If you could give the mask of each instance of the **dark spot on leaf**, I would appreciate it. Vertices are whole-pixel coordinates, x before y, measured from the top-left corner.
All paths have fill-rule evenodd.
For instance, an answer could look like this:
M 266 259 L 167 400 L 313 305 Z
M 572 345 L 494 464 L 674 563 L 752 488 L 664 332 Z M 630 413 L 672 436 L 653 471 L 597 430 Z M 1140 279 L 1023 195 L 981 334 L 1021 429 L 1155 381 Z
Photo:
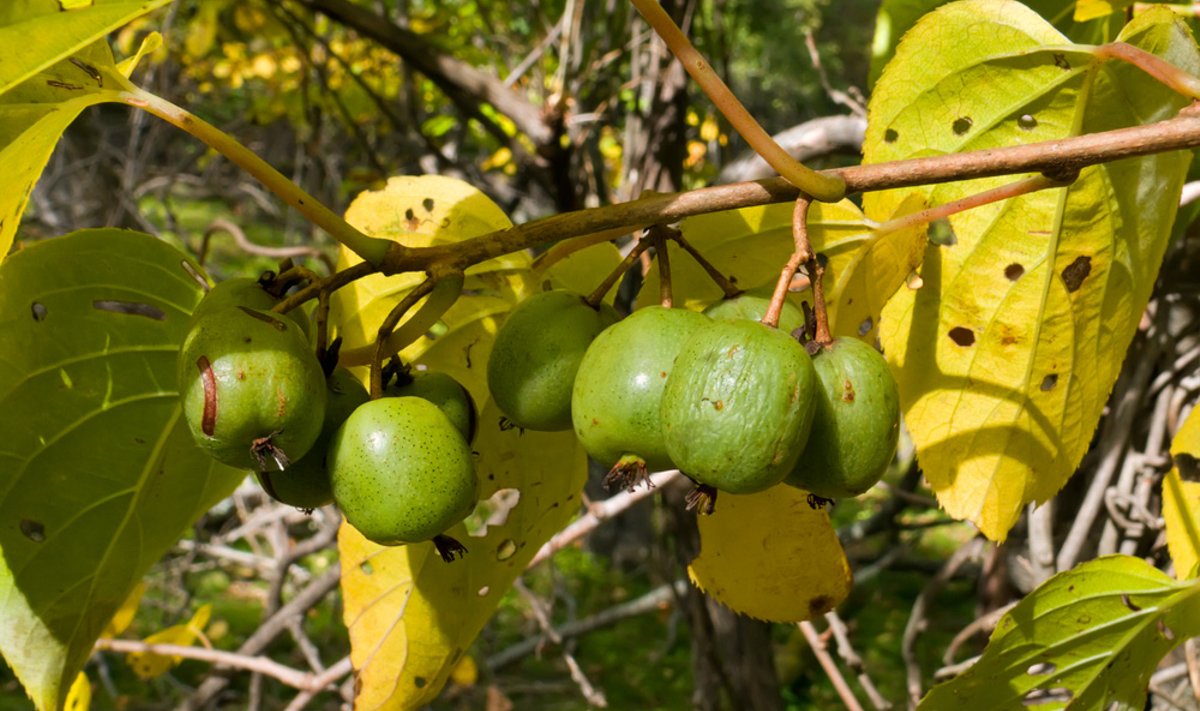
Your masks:
M 885 130 L 884 137 L 884 141 L 887 143 L 894 143 L 898 138 L 898 132 L 895 130 L 890 128 Z
M 1141 607 L 1132 602 L 1130 596 L 1126 593 L 1122 593 L 1121 598 L 1122 604 L 1126 606 L 1129 609 L 1134 612 L 1141 611 L 1142 609 Z
M 31 306 L 31 310 L 33 319 L 38 322 L 41 322 L 45 320 L 47 316 L 47 309 L 45 305 L 39 302 L 34 302 Z
M 975 342 L 975 334 L 971 329 L 959 326 L 951 329 L 948 334 L 951 339 L 958 345 L 964 347 L 972 346 Z
M 1072 690 L 1062 687 L 1057 687 L 1050 689 L 1035 689 L 1027 692 L 1023 698 L 1022 703 L 1028 707 L 1037 706 L 1050 703 L 1061 705 L 1070 702 L 1074 695 Z
M 712 403 L 715 410 L 719 411 L 723 410 L 724 404 L 722 400 L 718 400 Z
M 207 356 L 202 355 L 198 358 L 197 363 L 204 391 L 204 406 L 202 420 L 202 430 L 205 435 L 212 437 L 215 431 L 215 423 L 217 415 L 217 386 L 214 372 Z
M 1090 263 L 1091 261 L 1090 257 L 1084 256 L 1078 257 L 1062 271 L 1062 278 L 1068 291 L 1073 293 L 1079 289 L 1082 283 L 1090 273 L 1091 269 Z
M 412 208 L 407 208 L 405 214 L 405 219 L 410 222 L 416 221 L 415 213 Z
M 146 440 L 140 437 L 134 437 L 133 442 L 138 445 L 144 445 L 146 444 Z
M 1018 118 L 1018 127 L 1027 131 L 1032 130 L 1037 127 L 1038 123 L 1037 119 L 1032 115 L 1028 114 L 1024 114 Z
M 1016 263 L 1012 263 L 1005 268 L 1004 273 L 1005 277 L 1011 281 L 1015 281 L 1023 275 L 1025 271 L 1023 265 Z
M 952 125 L 952 129 L 955 134 L 961 136 L 967 133 L 973 125 L 973 120 L 968 116 L 956 118 Z
M 420 689 L 425 687 L 427 683 L 426 678 L 419 676 L 414 676 L 414 683 L 416 688 Z
M 1041 391 L 1047 392 L 1053 389 L 1056 385 L 1058 381 L 1058 374 L 1052 373 L 1045 376 L 1040 386 Z
M 489 481 L 493 481 L 495 480 L 495 476 L 494 473 L 490 473 L 488 476 Z
M 869 317 L 863 320 L 858 327 L 857 332 L 860 337 L 866 336 L 874 327 L 873 320 Z
M 1200 482 L 1200 461 L 1194 456 L 1188 453 L 1179 453 L 1174 456 L 1174 463 L 1181 477 L 1184 481 L 1195 482 Z
M 126 315 L 131 315 L 144 317 L 159 321 L 165 321 L 166 315 L 163 310 L 150 304 L 117 300 L 93 300 L 93 309 Z
M 428 212 L 432 212 L 435 206 L 435 201 L 431 198 L 425 198 L 422 203 L 424 209 Z
M 1029 667 L 1026 673 L 1031 676 L 1044 675 L 1050 674 L 1056 671 L 1057 667 L 1053 662 L 1037 662 Z
M 849 379 L 844 379 L 842 399 L 845 402 L 853 402 L 856 396 L 853 384 Z
M 819 595 L 809 600 L 808 604 L 810 612 L 813 616 L 821 615 L 832 609 L 834 601 L 830 596 L 823 595 Z
M 78 68 L 85 73 L 95 81 L 97 82 L 98 86 L 102 88 L 104 84 L 102 75 L 100 73 L 96 68 L 76 58 L 73 57 L 68 60 Z
M 1063 53 L 1054 53 L 1053 56 L 1055 66 L 1065 70 L 1070 70 L 1071 66 Z
M 22 533 L 24 535 L 33 542 L 42 542 L 46 539 L 44 525 L 40 522 L 29 519 L 21 519 L 19 526 Z
M 283 332 L 287 330 L 287 326 L 282 319 L 276 317 L 266 312 L 259 311 L 243 306 L 238 306 L 246 315 L 264 322 L 274 328 L 278 331 Z
M 824 252 L 819 252 L 816 256 L 816 260 L 818 264 L 821 268 L 825 268 L 828 266 L 829 260 L 828 256 Z
M 84 90 L 84 87 L 80 85 L 54 80 L 47 80 L 46 83 L 49 87 L 59 88 L 72 91 L 80 91 Z

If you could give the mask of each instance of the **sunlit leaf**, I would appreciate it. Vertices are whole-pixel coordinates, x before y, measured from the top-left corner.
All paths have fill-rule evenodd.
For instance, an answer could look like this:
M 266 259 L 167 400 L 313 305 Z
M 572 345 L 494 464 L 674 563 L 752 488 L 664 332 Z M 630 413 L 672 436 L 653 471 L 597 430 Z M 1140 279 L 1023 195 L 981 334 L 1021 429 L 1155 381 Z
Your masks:
M 0 264 L 0 430 L 0 630 L 0 651 L 40 710 L 57 708 L 102 630 L 144 575 L 201 513 L 232 491 L 245 474 L 221 467 L 195 447 L 179 414 L 174 362 L 189 314 L 204 292 L 197 268 L 184 254 L 152 236 L 112 229 L 84 231 L 31 245 Z
M 1133 5 L 1133 0 L 1077 0 L 1073 17 L 1076 22 L 1084 22 L 1122 12 Z
M 543 291 L 554 289 L 567 289 L 586 294 L 598 287 L 601 283 L 622 261 L 621 253 L 613 243 L 605 242 L 573 253 L 544 270 L 539 270 L 535 262 L 533 277 L 539 289 Z M 619 284 L 619 280 L 608 296 L 610 297 Z
M 767 206 L 720 212 L 688 218 L 680 224 L 687 240 L 726 276 L 735 278 L 738 286 L 745 290 L 776 283 L 782 268 L 794 251 L 791 204 L 776 204 Z M 814 203 L 810 209 L 809 224 L 810 240 L 814 250 L 828 259 L 826 284 L 835 283 L 841 271 L 867 241 L 869 229 L 857 207 L 847 200 L 836 204 Z M 699 265 L 682 249 L 672 242 L 669 249 L 674 300 L 676 305 L 698 310 L 722 297 L 722 292 Z M 637 298 L 638 308 L 659 302 L 659 281 L 657 269 L 651 269 Z M 798 306 L 803 297 L 793 294 L 789 298 Z
M 1139 559 L 1126 556 L 1108 556 L 1079 565 L 1073 570 L 1056 575 L 1026 597 L 1000 620 L 981 659 L 958 677 L 931 690 L 918 707 L 923 710 L 968 708 L 978 711 L 1036 708 L 1109 709 L 1113 703 L 1124 709 L 1144 708 L 1149 679 L 1162 658 L 1185 640 L 1200 633 L 1200 583 L 1179 583 Z
M 344 617 L 351 636 L 351 656 L 360 690 L 355 707 L 361 711 L 377 709 L 416 709 L 433 700 L 462 660 L 470 644 L 497 607 L 503 595 L 543 543 L 575 515 L 586 473 L 585 456 L 571 432 L 548 433 L 499 428 L 500 412 L 490 404 L 481 413 L 479 434 L 473 448 L 478 452 L 477 471 L 486 494 L 501 489 L 516 489 L 521 497 L 501 523 L 493 522 L 482 537 L 471 537 L 461 524 L 448 532 L 470 549 L 464 558 L 448 564 L 442 561 L 430 543 L 385 548 L 368 542 L 349 525 L 343 525 L 338 539 L 343 567 Z
M 42 173 L 58 140 L 71 122 L 87 107 L 114 99 L 127 82 L 115 69 L 111 50 L 101 41 L 80 50 L 77 55 L 47 67 L 0 96 L 0 163 L 5 169 L 5 189 L 0 192 L 0 260 L 9 251 L 32 190 Z M 22 46 L 27 46 L 28 40 L 22 40 Z
M 145 638 L 147 644 L 165 644 L 183 646 L 191 646 L 203 638 L 203 632 L 211 616 L 212 604 L 204 604 L 197 610 L 189 621 L 168 627 Z M 126 662 L 139 678 L 146 680 L 162 675 L 182 662 L 183 657 L 147 652 L 131 652 L 126 655 Z
M 144 37 L 136 53 L 119 62 L 116 69 L 126 78 L 130 77 L 141 61 L 146 55 L 156 53 L 163 45 L 163 36 L 158 32 L 152 32 Z
M 114 638 L 120 636 L 132 623 L 146 589 L 146 584 L 144 580 L 135 584 L 127 597 L 105 627 L 100 636 L 107 638 Z
M 1176 577 L 1182 579 L 1194 575 L 1200 560 L 1200 408 L 1194 408 L 1175 436 L 1170 449 L 1173 461 L 1173 467 L 1163 480 L 1163 503 L 1162 510 L 1168 547 L 1174 564 Z
M 166 4 L 171 0 L 80 0 L 66 3 L 56 0 L 10 0 L 0 4 L 0 95 L 54 64 L 82 50 L 128 22 Z M 80 82 L 87 77 L 81 74 Z
M 89 711 L 91 702 L 91 687 L 89 679 L 84 672 L 80 672 L 76 677 L 70 688 L 63 706 L 64 711 Z
M 797 622 L 824 614 L 844 600 L 849 593 L 852 581 L 849 565 L 826 512 L 812 508 L 807 502 L 807 493 L 787 485 L 779 485 L 763 492 L 747 495 L 719 494 L 714 514 L 698 517 L 702 551 L 689 566 L 689 575 L 694 583 L 717 601 L 735 611 L 758 619 L 777 622 Z
M 990 538 L 1001 541 L 1029 501 L 1045 501 L 1061 488 L 1085 452 L 1148 298 L 1168 239 L 1190 153 L 1173 152 L 1085 169 L 1070 187 L 1043 191 L 961 213 L 949 219 L 954 235 L 947 245 L 927 247 L 921 272 L 921 289 L 900 289 L 883 311 L 880 340 L 897 377 L 905 418 L 925 474 L 949 513 L 973 521 Z M 1069 45 L 1061 34 L 1021 4 L 999 0 L 967 0 L 943 7 L 911 30 L 875 89 L 864 151 L 868 162 L 1019 144 L 1161 120 L 1173 115 L 1186 101 L 1123 62 L 1095 65 L 1087 47 Z M 1122 38 L 1192 72 L 1200 68 L 1196 47 L 1185 26 L 1168 11 L 1150 9 L 1128 26 Z M 948 202 L 1013 179 L 998 178 L 871 194 L 864 199 L 868 217 L 885 219 L 908 194 L 922 193 L 932 205 Z

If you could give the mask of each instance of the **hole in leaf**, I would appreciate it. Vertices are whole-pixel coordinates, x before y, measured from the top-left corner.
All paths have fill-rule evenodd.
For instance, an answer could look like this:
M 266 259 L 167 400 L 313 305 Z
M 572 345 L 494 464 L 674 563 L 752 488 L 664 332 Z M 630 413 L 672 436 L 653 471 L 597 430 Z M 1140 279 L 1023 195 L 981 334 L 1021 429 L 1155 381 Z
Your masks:
M 928 241 L 937 246 L 948 247 L 957 244 L 957 237 L 949 221 L 943 217 L 930 223 L 928 233 Z
M 964 347 L 972 346 L 975 342 L 975 335 L 972 329 L 959 326 L 952 328 L 947 335 L 958 345 Z
M 166 314 L 162 309 L 146 303 L 115 300 L 93 300 L 93 309 L 126 315 L 140 316 L 160 321 L 166 320 Z
M 510 539 L 506 539 L 501 542 L 497 549 L 497 560 L 501 561 L 505 561 L 513 557 L 518 549 L 514 541 Z
M 501 488 L 487 499 L 479 502 L 473 514 L 467 521 L 468 535 L 474 538 L 484 538 L 491 526 L 503 526 L 507 521 L 510 513 L 518 504 L 521 498 L 520 491 L 514 488 Z M 494 479 L 494 474 L 488 478 Z
M 1174 456 L 1174 463 L 1183 481 L 1200 482 L 1200 461 L 1193 455 L 1186 453 L 1180 453 Z
M 1051 390 L 1056 386 L 1058 379 L 1058 375 L 1053 373 L 1045 376 L 1041 384 L 1040 388 L 1043 392 L 1047 392 Z
M 887 143 L 894 143 L 898 138 L 898 132 L 895 130 L 890 128 L 885 130 L 884 137 L 884 141 Z
M 1039 662 L 1031 665 L 1027 670 L 1027 674 L 1031 676 L 1047 675 L 1055 672 L 1057 668 L 1056 664 L 1049 662 Z
M 1078 257 L 1062 271 L 1062 278 L 1068 291 L 1073 293 L 1079 289 L 1083 282 L 1090 273 L 1091 269 L 1090 263 L 1091 261 L 1090 257 L 1084 256 Z
M 29 519 L 22 519 L 19 524 L 22 534 L 32 541 L 39 543 L 45 541 L 45 529 L 43 523 Z
M 1176 637 L 1175 633 L 1170 628 L 1166 626 L 1162 619 L 1157 620 L 1157 626 L 1158 630 L 1167 641 L 1174 641 Z
M 1121 598 L 1122 604 L 1130 610 L 1134 612 L 1141 611 L 1142 609 L 1141 607 L 1135 604 L 1127 593 L 1122 593 Z
M 190 278 L 194 281 L 207 293 L 210 289 L 208 282 L 197 268 L 189 260 L 181 260 L 180 265 Z
M 1005 277 L 1011 281 L 1015 281 L 1023 275 L 1025 271 L 1023 265 L 1016 263 L 1012 263 L 1006 267 L 1004 271 Z
M 374 571 L 372 564 L 368 561 L 363 561 L 359 566 L 361 571 L 366 575 L 373 575 Z
M 869 316 L 858 326 L 857 332 L 860 337 L 866 336 L 871 331 L 874 326 L 873 321 Z
M 955 134 L 961 136 L 967 133 L 973 125 L 973 120 L 967 116 L 956 118 L 952 125 L 952 129 Z
M 1032 114 L 1024 114 L 1018 118 L 1018 127 L 1027 131 L 1032 130 L 1037 127 L 1038 123 L 1037 119 Z
M 424 208 L 427 212 L 432 212 L 435 206 L 435 201 L 431 198 L 425 198 L 422 204 Z
M 482 586 L 477 592 L 478 597 L 483 597 L 489 594 L 490 590 L 489 586 Z
M 1024 695 L 1022 703 L 1026 706 L 1035 706 L 1052 703 L 1059 704 L 1069 703 L 1073 698 L 1074 694 L 1070 689 L 1059 687 L 1048 689 L 1034 689 Z
M 1065 70 L 1070 70 L 1071 66 L 1063 53 L 1054 53 L 1053 57 L 1055 66 Z
M 39 302 L 34 302 L 31 306 L 31 310 L 33 319 L 38 322 L 41 322 L 45 320 L 48 314 L 46 306 Z

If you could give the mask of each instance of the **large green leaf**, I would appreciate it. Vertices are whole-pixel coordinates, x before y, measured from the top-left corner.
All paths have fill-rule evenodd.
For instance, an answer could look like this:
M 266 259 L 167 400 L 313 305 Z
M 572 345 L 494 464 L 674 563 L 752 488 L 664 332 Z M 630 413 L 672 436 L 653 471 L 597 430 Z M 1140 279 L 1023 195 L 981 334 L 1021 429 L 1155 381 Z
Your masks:
M 171 0 L 5 0 L 0 6 L 0 95 L 54 64 L 76 53 L 137 17 L 166 4 Z
M 120 90 L 130 86 L 124 76 L 117 71 L 111 50 L 105 42 L 100 41 L 83 48 L 75 56 L 47 67 L 0 96 L 0 164 L 5 168 L 4 183 L 0 192 L 0 260 L 9 251 L 34 185 L 40 177 L 58 140 L 72 121 L 87 107 L 116 99 Z
M 958 678 L 933 688 L 918 707 L 925 711 L 969 708 L 978 711 L 1030 708 L 1109 709 L 1143 709 L 1150 677 L 1162 658 L 1185 640 L 1200 633 L 1200 582 L 1177 582 L 1139 559 L 1126 556 L 1110 556 L 1088 562 L 1048 580 L 1001 619 L 981 659 Z
M 195 447 L 180 416 L 175 380 L 175 357 L 190 313 L 204 291 L 203 278 L 187 256 L 149 235 L 112 229 L 81 231 L 22 249 L 0 266 L 0 448 L 0 630 L 0 651 L 40 709 L 55 709 L 88 656 L 96 637 L 148 568 L 167 551 L 198 515 L 233 489 L 244 474 L 220 466 Z
M 905 418 L 925 474 L 950 514 L 974 521 L 990 539 L 1003 539 L 1027 503 L 1052 497 L 1074 471 L 1087 448 L 1155 280 L 1169 236 L 1191 153 L 1173 152 L 1084 169 L 1071 187 L 1042 191 L 952 216 L 953 243 L 925 249 L 922 289 L 901 289 L 882 312 L 881 339 L 897 377 Z M 1003 0 L 967 0 L 942 7 L 911 30 L 875 89 L 864 150 L 868 163 L 1018 144 L 1147 123 L 1171 116 L 1187 102 L 1127 63 L 1098 63 L 1088 47 L 1074 45 L 1024 5 Z M 1200 56 L 1186 26 L 1166 10 L 1153 9 L 1137 16 L 1121 38 L 1194 73 L 1200 66 Z M 886 219 L 906 196 L 918 191 L 931 204 L 946 203 L 1014 179 L 997 178 L 867 195 L 864 206 L 869 218 Z

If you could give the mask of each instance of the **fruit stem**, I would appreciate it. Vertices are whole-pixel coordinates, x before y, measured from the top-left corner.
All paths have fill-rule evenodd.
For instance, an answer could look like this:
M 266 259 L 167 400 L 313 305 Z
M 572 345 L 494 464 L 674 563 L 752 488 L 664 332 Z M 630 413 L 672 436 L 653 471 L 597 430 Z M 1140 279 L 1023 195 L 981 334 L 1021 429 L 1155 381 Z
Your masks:
M 1191 74 L 1159 57 L 1127 43 L 1118 41 L 1098 46 L 1093 52 L 1094 56 L 1101 60 L 1119 59 L 1137 67 L 1170 89 L 1190 99 L 1200 99 L 1200 77 Z
M 419 301 L 433 291 L 434 279 L 430 276 L 415 287 L 391 310 L 378 329 L 378 334 L 374 348 L 374 357 L 371 363 L 369 392 L 371 400 L 382 397 L 383 381 L 382 375 L 384 361 L 390 354 L 385 353 L 385 344 L 388 337 L 392 335 L 400 319 Z
M 141 88 L 133 87 L 119 93 L 119 100 L 131 106 L 142 109 L 197 138 L 259 180 L 265 187 L 367 262 L 376 266 L 381 265 L 393 242 L 368 236 L 352 226 L 318 200 L 298 186 L 252 151 L 224 132 L 183 108 Z
M 681 231 L 676 230 L 671 233 L 671 238 L 697 262 L 724 293 L 724 298 L 729 299 L 737 297 L 742 291 L 733 280 L 725 276 L 694 247 L 683 235 Z
M 310 283 L 274 306 L 273 311 L 280 313 L 286 313 L 315 297 L 318 298 L 322 292 L 331 293 L 356 280 L 377 272 L 379 270 L 366 262 L 362 262 L 337 272 L 323 279 Z
M 671 234 L 677 230 L 661 225 L 656 225 L 649 228 L 648 233 L 654 245 L 657 258 L 660 281 L 660 305 L 665 308 L 673 308 L 673 294 L 669 254 L 668 241 Z
M 808 168 L 796 160 L 772 139 L 715 72 L 678 26 L 656 0 L 631 0 L 633 5 L 659 36 L 721 113 L 756 152 L 783 177 L 802 191 L 821 201 L 832 202 L 842 199 L 846 192 L 845 182 L 839 177 L 819 173 Z
M 559 242 L 550 247 L 547 251 L 535 259 L 532 268 L 537 277 L 549 270 L 552 266 L 580 251 L 599 244 L 612 241 L 636 231 L 636 229 L 618 227 L 566 239 Z
M 319 358 L 324 361 L 328 347 L 328 316 L 330 304 L 330 291 L 321 291 L 318 295 L 318 303 L 315 314 L 316 326 L 316 352 Z
M 815 322 L 815 334 L 813 342 L 819 346 L 828 346 L 832 341 L 823 289 L 824 267 L 812 249 L 808 231 L 808 221 L 810 202 L 802 195 L 796 203 L 793 215 L 793 236 L 795 247 L 795 254 L 801 256 L 805 262 L 813 295 Z
M 587 304 L 593 308 L 597 308 L 614 285 L 625 273 L 652 244 L 652 240 L 643 237 L 632 246 L 630 251 L 622 261 L 601 283 L 585 300 Z
M 768 308 L 761 321 L 764 325 L 778 329 L 778 322 L 792 281 L 801 264 L 810 260 L 811 248 L 807 233 L 807 220 L 811 199 L 802 194 L 795 200 L 793 216 L 793 229 L 794 251 L 782 270 Z
M 375 344 L 353 349 L 342 354 L 341 361 L 346 366 L 369 364 L 371 368 L 370 381 L 370 395 L 373 400 L 381 397 L 383 361 L 417 340 L 427 332 L 457 300 L 461 294 L 464 282 L 463 272 L 456 270 L 431 269 L 428 278 L 411 290 L 391 311 L 379 327 Z M 397 328 L 401 318 L 426 296 L 427 300 L 401 327 Z

